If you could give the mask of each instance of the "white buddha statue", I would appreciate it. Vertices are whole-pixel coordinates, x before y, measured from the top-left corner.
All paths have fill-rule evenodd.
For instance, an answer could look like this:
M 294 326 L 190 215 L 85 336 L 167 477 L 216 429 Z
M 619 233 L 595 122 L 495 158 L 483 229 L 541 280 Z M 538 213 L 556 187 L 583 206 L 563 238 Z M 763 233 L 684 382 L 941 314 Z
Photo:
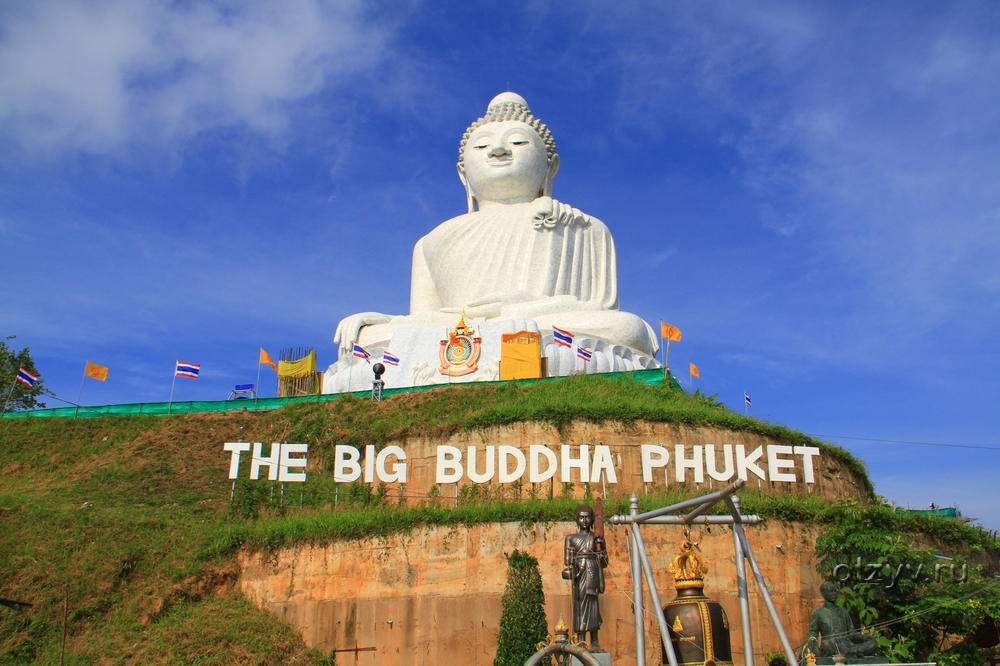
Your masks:
M 552 198 L 552 185 L 561 162 L 551 133 L 531 112 L 523 97 L 507 92 L 492 99 L 485 115 L 467 128 L 459 148 L 458 175 L 466 189 L 469 212 L 445 221 L 417 242 L 412 256 L 410 314 L 396 316 L 367 312 L 350 316 L 339 322 L 334 339 L 343 355 L 350 355 L 354 341 L 367 348 L 389 346 L 394 330 L 415 325 L 453 326 L 462 312 L 471 323 L 498 320 L 534 320 L 540 332 L 550 332 L 553 326 L 634 350 L 639 354 L 655 358 L 659 340 L 651 327 L 638 316 L 619 311 L 615 246 L 608 228 L 599 220 Z

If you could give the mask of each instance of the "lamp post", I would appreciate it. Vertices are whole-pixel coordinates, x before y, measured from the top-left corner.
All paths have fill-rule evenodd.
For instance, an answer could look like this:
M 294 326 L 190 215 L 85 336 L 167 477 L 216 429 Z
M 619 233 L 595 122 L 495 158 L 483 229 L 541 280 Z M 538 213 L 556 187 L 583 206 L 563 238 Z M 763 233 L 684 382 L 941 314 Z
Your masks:
M 377 402 L 381 402 L 383 396 L 384 382 L 381 378 L 385 371 L 385 366 L 381 363 L 375 363 L 372 367 L 374 378 L 372 385 L 372 401 Z

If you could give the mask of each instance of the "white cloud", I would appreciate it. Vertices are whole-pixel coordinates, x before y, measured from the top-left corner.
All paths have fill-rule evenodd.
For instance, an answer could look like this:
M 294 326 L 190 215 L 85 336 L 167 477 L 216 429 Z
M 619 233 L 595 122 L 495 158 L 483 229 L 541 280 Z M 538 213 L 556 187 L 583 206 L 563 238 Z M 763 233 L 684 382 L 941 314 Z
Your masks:
M 98 154 L 117 154 L 137 145 L 167 147 L 218 127 L 246 130 L 280 142 L 291 120 L 289 106 L 374 65 L 382 58 L 387 35 L 367 20 L 362 2 L 308 0 L 184 3 L 160 1 L 108 0 L 101 2 L 41 1 L 0 9 L 0 130 L 10 141 L 31 153 L 54 154 L 78 150 Z

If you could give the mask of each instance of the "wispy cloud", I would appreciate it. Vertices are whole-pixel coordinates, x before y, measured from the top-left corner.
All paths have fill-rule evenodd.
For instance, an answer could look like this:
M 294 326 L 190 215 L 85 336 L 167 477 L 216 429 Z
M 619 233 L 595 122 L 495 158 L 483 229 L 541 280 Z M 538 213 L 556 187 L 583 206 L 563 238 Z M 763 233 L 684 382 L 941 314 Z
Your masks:
M 60 154 L 76 150 L 99 154 L 124 154 L 137 147 L 170 147 L 207 131 L 223 128 L 250 132 L 281 143 L 291 120 L 290 105 L 369 68 L 385 56 L 386 34 L 365 15 L 363 2 L 351 1 L 290 0 L 282 3 L 263 2 L 176 3 L 153 0 L 107 0 L 96 2 L 66 2 L 42 0 L 30 3 L 6 3 L 0 11 L 0 131 L 6 141 L 32 154 Z

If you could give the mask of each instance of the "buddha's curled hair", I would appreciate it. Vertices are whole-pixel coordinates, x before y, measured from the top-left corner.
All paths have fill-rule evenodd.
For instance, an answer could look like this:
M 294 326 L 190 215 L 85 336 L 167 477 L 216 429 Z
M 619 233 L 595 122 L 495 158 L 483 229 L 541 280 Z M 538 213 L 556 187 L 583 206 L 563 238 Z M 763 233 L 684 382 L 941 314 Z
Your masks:
M 472 133 L 481 126 L 492 122 L 515 121 L 523 122 L 533 128 L 543 142 L 546 149 L 547 159 L 550 163 L 556 154 L 556 145 L 550 129 L 541 120 L 534 116 L 527 106 L 514 102 L 504 102 L 490 107 L 485 115 L 473 123 L 465 132 L 461 140 L 459 148 L 459 164 L 464 163 L 464 149 Z

